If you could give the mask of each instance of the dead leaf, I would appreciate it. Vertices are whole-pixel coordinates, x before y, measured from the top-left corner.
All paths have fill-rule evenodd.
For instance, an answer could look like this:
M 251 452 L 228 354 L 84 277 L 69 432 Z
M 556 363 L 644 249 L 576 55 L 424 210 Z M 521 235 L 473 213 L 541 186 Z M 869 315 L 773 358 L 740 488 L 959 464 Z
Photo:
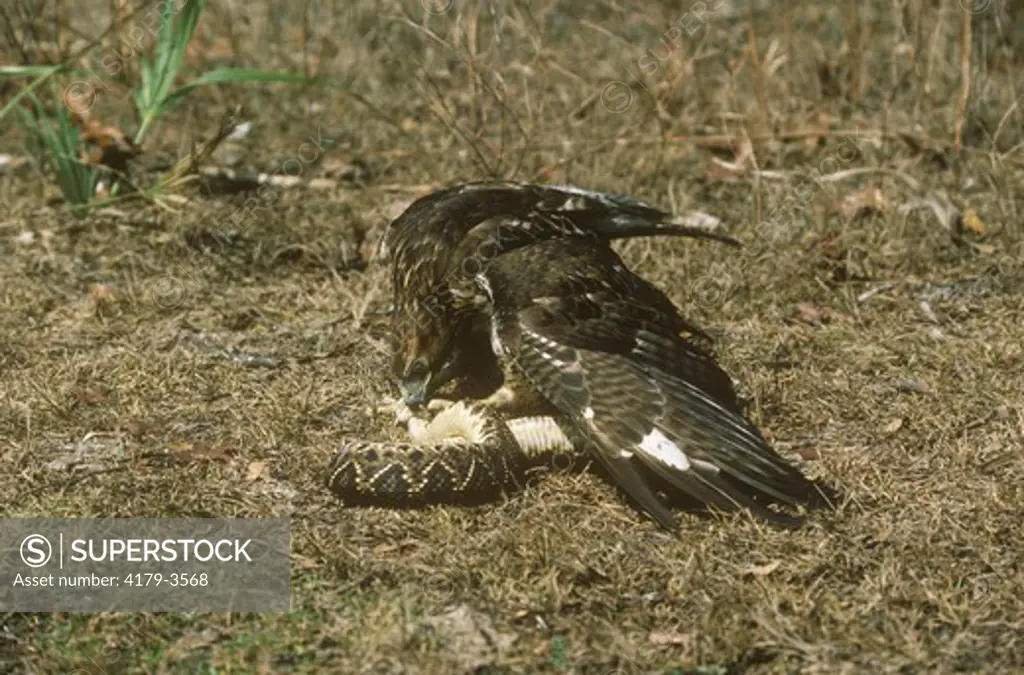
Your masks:
M 806 302 L 799 302 L 797 308 L 801 318 L 807 323 L 814 325 L 821 325 L 822 323 L 823 313 L 812 305 Z
M 908 392 L 924 394 L 930 394 L 931 392 L 929 388 L 918 380 L 907 378 L 896 378 L 892 380 L 892 386 L 899 391 L 904 392 Z
M 234 451 L 233 447 L 226 444 L 210 445 L 206 443 L 197 442 L 188 447 L 175 449 L 171 451 L 171 455 L 183 460 L 190 461 L 195 460 L 218 461 L 229 461 Z
M 891 421 L 883 428 L 883 432 L 888 435 L 890 435 L 898 431 L 903 425 L 903 418 L 896 418 Z
M 932 309 L 930 303 L 923 300 L 919 304 L 920 310 L 927 320 L 934 324 L 941 324 L 939 319 Z
M 705 169 L 706 176 L 713 181 L 728 182 L 738 182 L 744 174 L 743 168 L 733 164 L 712 156 L 708 159 Z
M 254 461 L 249 464 L 247 471 L 246 481 L 253 482 L 263 477 L 267 474 L 267 467 L 266 462 L 260 461 Z
M 753 146 L 749 138 L 745 135 L 741 138 L 737 138 L 732 144 L 733 161 L 728 161 L 715 156 L 710 156 L 706 164 L 706 173 L 711 179 L 726 182 L 736 182 L 744 178 L 753 170 L 757 169 L 756 157 Z
M 14 156 L 7 154 L 0 154 L 0 174 L 7 172 L 12 172 L 16 169 L 28 165 L 29 161 L 27 157 L 19 156 Z
M 92 284 L 90 287 L 90 292 L 93 297 L 99 300 L 104 299 L 115 299 L 120 295 L 120 291 L 116 287 L 109 284 Z
M 820 459 L 821 455 L 817 448 L 810 446 L 807 446 L 795 449 L 797 453 L 803 460 L 813 460 Z
M 833 320 L 852 321 L 852 317 L 837 311 L 830 308 L 817 308 L 806 302 L 799 302 L 797 308 L 801 319 L 807 323 L 818 326 Z
M 491 665 L 515 642 L 516 638 L 514 634 L 499 632 L 488 615 L 475 611 L 463 603 L 444 614 L 426 618 L 423 622 L 448 644 L 452 658 L 460 665 L 459 672 L 474 672 Z
M 293 552 L 291 555 L 291 564 L 293 569 L 304 571 L 317 569 L 322 565 L 312 558 L 299 554 Z
M 778 559 L 762 565 L 756 565 L 746 568 L 742 574 L 757 577 L 763 577 L 768 575 L 777 569 L 781 565 L 782 561 Z
M 165 661 L 179 662 L 220 640 L 221 632 L 218 628 L 209 628 L 199 632 L 187 633 L 180 638 L 168 648 L 164 656 Z
M 893 284 L 887 283 L 872 288 L 864 292 L 857 296 L 857 302 L 864 302 L 878 294 L 893 288 Z
M 689 639 L 689 635 L 678 633 L 672 633 L 656 631 L 649 633 L 648 640 L 652 645 L 663 646 L 682 645 L 687 643 Z
M 124 424 L 124 431 L 130 435 L 136 437 L 142 436 L 154 430 L 155 426 L 153 423 L 145 420 L 130 420 Z
M 80 139 L 87 150 L 81 153 L 81 159 L 90 164 L 107 166 L 122 172 L 127 171 L 127 161 L 137 155 L 139 150 L 129 134 L 119 127 L 104 125 L 90 112 L 91 101 L 69 100 L 65 93 L 65 102 L 72 111 L 72 120 L 81 130 Z M 72 92 L 72 88 L 68 87 L 68 92 Z
M 961 215 L 944 190 L 938 190 L 925 196 L 924 198 L 910 201 L 900 206 L 898 211 L 905 215 L 917 209 L 925 208 L 931 211 L 942 227 L 956 235 L 957 226 L 953 224 L 961 219 Z
M 89 290 L 93 312 L 99 316 L 113 310 L 124 302 L 122 292 L 115 286 L 108 284 L 101 283 L 90 285 Z
M 102 403 L 106 400 L 106 395 L 104 391 L 96 387 L 83 387 L 75 390 L 74 395 L 78 401 L 87 405 L 98 405 Z
M 963 224 L 966 228 L 979 235 L 985 233 L 985 226 L 983 222 L 977 214 L 975 210 L 968 208 L 963 212 L 962 217 Z
M 384 555 L 391 553 L 400 549 L 399 545 L 391 543 L 382 543 L 373 547 L 372 551 L 375 555 L 379 556 Z
M 873 212 L 882 214 L 888 210 L 889 205 L 882 192 L 878 187 L 871 186 L 847 195 L 834 207 L 846 220 L 852 220 L 859 216 L 869 214 Z
M 756 168 L 756 160 L 753 145 L 748 135 L 744 133 L 743 137 L 738 140 L 735 152 L 736 159 L 735 164 L 749 168 Z

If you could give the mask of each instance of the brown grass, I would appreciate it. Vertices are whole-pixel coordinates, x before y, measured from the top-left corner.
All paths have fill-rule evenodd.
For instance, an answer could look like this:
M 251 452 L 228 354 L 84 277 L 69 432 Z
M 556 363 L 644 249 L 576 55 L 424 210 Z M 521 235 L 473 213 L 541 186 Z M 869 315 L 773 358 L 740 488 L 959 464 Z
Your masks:
M 215 157 L 274 171 L 319 132 L 338 141 L 315 174 L 340 176 L 355 165 L 362 182 L 338 178 L 335 190 L 277 190 L 243 221 L 234 220 L 247 199 L 191 192 L 177 213 L 137 202 L 76 219 L 49 200 L 55 189 L 33 170 L 0 174 L 0 482 L 5 516 L 289 516 L 293 524 L 293 611 L 285 615 L 6 615 L 0 660 L 11 672 L 574 672 L 1024 672 L 1024 506 L 1023 296 L 1021 49 L 999 3 L 973 17 L 973 80 L 958 154 L 952 144 L 960 76 L 959 3 L 807 3 L 782 13 L 759 1 L 708 13 L 701 29 L 668 49 L 659 39 L 686 11 L 674 2 L 626 13 L 612 3 L 495 3 L 493 14 L 457 0 L 449 12 L 429 17 L 418 3 L 349 3 L 310 17 L 284 3 L 222 3 L 205 18 L 192 66 L 204 69 L 215 59 L 327 74 L 338 88 L 216 90 L 189 99 L 151 138 L 143 163 L 180 157 L 236 104 L 246 105 L 254 130 Z M 676 209 L 709 211 L 749 245 L 741 255 L 710 244 L 648 240 L 623 247 L 630 261 L 720 339 L 718 352 L 776 446 L 810 473 L 838 484 L 847 501 L 800 532 L 775 531 L 748 519 L 683 518 L 677 539 L 658 531 L 595 475 L 557 472 L 510 501 L 474 509 L 342 510 L 320 485 L 325 463 L 343 435 L 383 438 L 394 431 L 367 411 L 390 389 L 374 313 L 387 307 L 389 284 L 371 244 L 391 216 L 429 188 L 489 174 L 626 192 Z M 127 101 L 100 95 L 94 112 L 107 124 L 131 124 Z M 647 73 L 638 62 L 649 47 L 666 60 Z M 617 110 L 615 79 L 630 87 L 631 105 Z M 21 136 L 9 129 L 4 150 L 20 147 Z M 250 481 L 255 461 L 267 469 Z

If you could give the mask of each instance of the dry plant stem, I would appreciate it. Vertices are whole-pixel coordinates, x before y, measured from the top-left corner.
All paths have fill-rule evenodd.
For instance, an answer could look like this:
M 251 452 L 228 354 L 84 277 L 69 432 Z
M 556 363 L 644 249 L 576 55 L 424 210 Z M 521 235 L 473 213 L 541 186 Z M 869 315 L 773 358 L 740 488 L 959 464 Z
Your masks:
M 909 131 L 897 129 L 888 131 L 883 129 L 867 129 L 863 130 L 853 129 L 798 129 L 791 131 L 754 134 L 748 136 L 751 141 L 793 141 L 811 138 L 855 138 L 902 139 L 911 140 L 922 147 L 933 150 L 940 150 L 946 145 L 941 141 Z M 730 148 L 743 137 L 733 134 L 721 134 L 719 135 L 693 136 L 688 135 L 670 136 L 665 140 L 680 142 L 689 142 L 700 147 L 715 148 Z M 643 139 L 630 139 L 631 143 L 644 142 Z
M 956 117 L 954 132 L 954 149 L 959 153 L 962 148 L 962 135 L 971 88 L 971 71 L 972 14 L 965 7 L 961 7 L 960 57 L 961 77 L 961 84 L 957 102 Z
M 796 63 L 794 59 L 794 33 L 793 10 L 790 4 L 786 3 L 783 10 L 784 14 L 784 19 L 787 63 L 791 68 Z M 789 79 L 786 82 L 786 88 L 787 96 L 791 94 Z
M 913 64 L 914 72 L 917 73 L 919 69 L 919 62 L 924 41 L 924 34 L 922 16 L 923 11 L 922 6 L 922 0 L 908 0 L 905 10 L 907 21 L 908 32 L 913 41 Z
M 751 160 L 755 168 L 753 186 L 754 192 L 755 206 L 754 223 L 761 223 L 762 200 L 761 187 L 761 168 L 751 141 L 744 126 L 742 129 L 745 144 L 749 147 Z
M 160 183 L 163 187 L 172 188 L 180 183 L 188 177 L 196 174 L 200 167 L 207 162 L 216 149 L 238 125 L 238 121 L 241 111 L 237 109 L 222 118 L 220 126 L 215 135 L 210 139 L 201 143 L 190 152 L 179 160 L 161 179 Z
M 929 41 L 929 51 L 924 78 L 924 93 L 929 96 L 933 89 L 931 80 L 932 76 L 935 71 L 935 64 L 938 57 L 938 53 L 941 29 L 944 23 L 947 12 L 948 3 L 953 0 L 944 0 L 939 3 L 939 13 Z
M 748 25 L 748 39 L 750 48 L 751 62 L 754 72 L 755 94 L 758 106 L 758 110 L 762 118 L 766 116 L 768 111 L 765 105 L 763 79 L 763 73 L 761 67 L 757 46 L 755 29 L 752 15 Z
M 861 37 L 862 27 L 859 19 L 858 8 L 858 0 L 848 0 L 847 23 L 850 27 L 850 39 L 848 43 L 849 51 L 848 57 L 849 79 L 849 100 L 855 104 L 860 98 L 862 82 L 861 73 L 862 42 Z

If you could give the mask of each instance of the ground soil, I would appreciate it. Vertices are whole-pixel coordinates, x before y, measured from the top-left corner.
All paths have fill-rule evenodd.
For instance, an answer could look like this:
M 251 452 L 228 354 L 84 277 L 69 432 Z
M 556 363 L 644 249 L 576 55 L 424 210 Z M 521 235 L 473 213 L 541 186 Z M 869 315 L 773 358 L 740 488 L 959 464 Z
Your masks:
M 964 111 L 961 150 L 954 147 L 961 74 L 959 3 L 807 3 L 782 9 L 755 3 L 720 3 L 696 22 L 679 3 L 448 3 L 352 3 L 308 16 L 280 2 L 208 7 L 187 66 L 191 74 L 230 63 L 320 73 L 328 80 L 314 87 L 259 86 L 197 90 L 158 122 L 134 168 L 140 184 L 214 132 L 225 113 L 241 104 L 250 134 L 222 145 L 212 161 L 252 171 L 280 172 L 288 161 L 323 183 L 228 196 L 192 183 L 161 203 L 126 201 L 76 216 L 62 203 L 51 175 L 34 161 L 0 174 L 0 483 L 4 517 L 289 517 L 292 524 L 292 611 L 285 614 L 10 614 L 1 616 L 0 666 L 14 672 L 564 672 L 569 673 L 1024 672 L 1024 398 L 1022 212 L 1024 196 L 1022 65 L 993 3 L 974 17 L 971 94 Z M 717 338 L 716 351 L 774 446 L 808 473 L 840 488 L 843 502 L 799 531 L 779 531 L 744 517 L 681 515 L 679 536 L 663 533 L 594 472 L 551 471 L 522 494 L 478 508 L 343 509 L 323 487 L 323 468 L 343 437 L 394 438 L 398 432 L 372 408 L 392 390 L 382 329 L 391 283 L 375 246 L 389 219 L 432 188 L 490 176 L 576 185 L 635 195 L 683 214 L 703 211 L 747 244 L 741 253 L 705 241 L 637 241 L 621 247 L 629 263 Z M 93 111 L 104 123 L 132 129 L 130 95 L 116 83 L 99 91 Z M 28 155 L 25 135 L 13 124 L 0 133 L 5 153 Z

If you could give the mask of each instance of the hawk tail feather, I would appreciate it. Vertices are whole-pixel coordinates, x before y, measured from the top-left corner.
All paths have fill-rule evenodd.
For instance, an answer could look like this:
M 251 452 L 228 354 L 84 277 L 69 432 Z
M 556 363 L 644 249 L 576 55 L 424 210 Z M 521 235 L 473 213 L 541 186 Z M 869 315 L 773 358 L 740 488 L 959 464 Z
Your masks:
M 676 236 L 714 240 L 736 246 L 741 245 L 736 239 L 709 229 L 675 222 L 671 214 L 640 200 L 565 186 L 546 186 L 523 184 L 469 185 L 450 195 L 447 201 L 434 205 L 438 209 L 445 208 L 444 215 L 450 217 L 456 213 L 465 238 L 459 242 L 459 249 L 466 253 L 486 244 L 493 256 L 544 240 L 571 237 L 592 237 L 606 241 L 651 236 Z
M 636 445 L 634 451 L 644 464 L 663 480 L 704 503 L 728 510 L 744 506 L 771 521 L 791 521 L 791 517 L 766 508 L 769 502 L 793 508 L 803 507 L 812 508 L 832 506 L 838 495 L 832 488 L 807 478 L 769 446 L 758 429 L 739 414 L 725 408 L 694 385 L 672 376 L 663 375 L 658 378 L 660 389 L 666 397 L 665 414 L 655 422 L 645 441 L 656 436 L 666 444 L 663 448 L 646 441 Z M 665 457 L 676 457 L 666 463 Z

